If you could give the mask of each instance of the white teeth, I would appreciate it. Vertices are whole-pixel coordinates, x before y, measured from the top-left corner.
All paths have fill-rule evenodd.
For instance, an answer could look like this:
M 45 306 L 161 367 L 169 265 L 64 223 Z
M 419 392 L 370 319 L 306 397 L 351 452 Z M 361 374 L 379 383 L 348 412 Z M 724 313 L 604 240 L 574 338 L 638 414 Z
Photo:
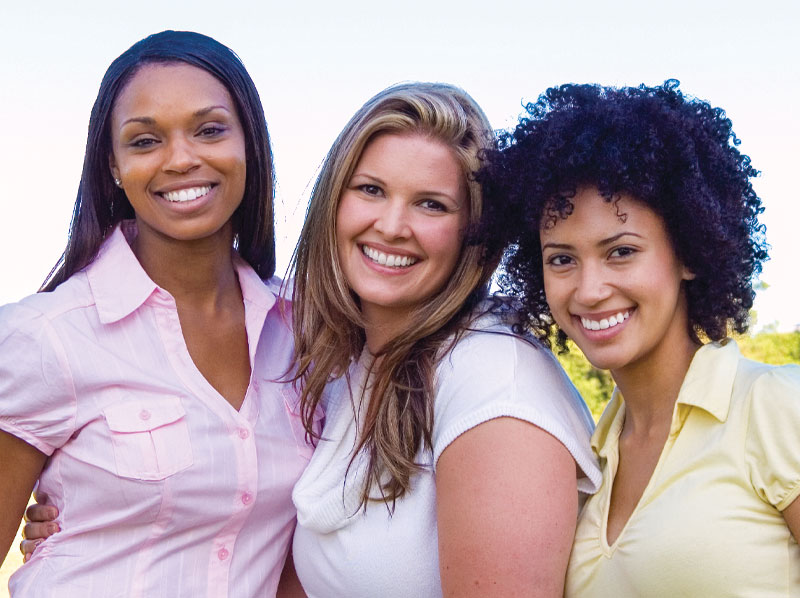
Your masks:
M 589 330 L 598 330 L 611 328 L 621 323 L 625 320 L 629 318 L 630 313 L 628 311 L 624 312 L 619 312 L 615 315 L 613 315 L 608 318 L 604 318 L 598 321 L 589 319 L 584 317 L 580 317 L 583 327 Z
M 212 186 L 203 186 L 162 193 L 162 196 L 167 200 L 171 202 L 184 202 L 193 200 L 203 196 L 210 192 Z
M 397 268 L 400 267 L 406 267 L 412 265 L 418 261 L 417 259 L 412 257 L 389 254 L 386 254 L 363 244 L 361 247 L 363 253 L 374 262 L 384 266 Z

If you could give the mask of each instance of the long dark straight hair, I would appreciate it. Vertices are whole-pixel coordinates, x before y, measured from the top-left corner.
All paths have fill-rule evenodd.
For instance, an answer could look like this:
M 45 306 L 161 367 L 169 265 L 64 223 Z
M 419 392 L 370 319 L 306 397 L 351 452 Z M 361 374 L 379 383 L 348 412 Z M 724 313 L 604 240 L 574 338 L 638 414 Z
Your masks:
M 123 190 L 114 185 L 109 165 L 111 151 L 110 118 L 116 99 L 137 71 L 145 65 L 156 63 L 185 63 L 203 69 L 218 79 L 232 96 L 245 136 L 246 162 L 246 178 L 244 196 L 233 217 L 235 245 L 239 253 L 263 279 L 271 277 L 275 269 L 275 253 L 273 213 L 274 173 L 268 132 L 261 102 L 254 84 L 241 61 L 231 49 L 209 37 L 195 32 L 165 31 L 147 37 L 132 46 L 111 63 L 103 78 L 90 117 L 83 169 L 65 250 L 39 291 L 51 291 L 94 259 L 104 239 L 120 221 L 134 217 L 134 211 Z

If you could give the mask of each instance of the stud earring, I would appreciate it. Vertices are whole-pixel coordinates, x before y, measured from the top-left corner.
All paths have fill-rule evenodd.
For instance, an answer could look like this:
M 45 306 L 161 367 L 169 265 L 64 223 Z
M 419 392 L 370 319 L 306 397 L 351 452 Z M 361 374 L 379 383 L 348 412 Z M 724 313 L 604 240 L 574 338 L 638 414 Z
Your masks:
M 115 183 L 117 187 L 122 188 L 121 180 L 120 179 L 115 177 L 114 179 L 114 183 Z

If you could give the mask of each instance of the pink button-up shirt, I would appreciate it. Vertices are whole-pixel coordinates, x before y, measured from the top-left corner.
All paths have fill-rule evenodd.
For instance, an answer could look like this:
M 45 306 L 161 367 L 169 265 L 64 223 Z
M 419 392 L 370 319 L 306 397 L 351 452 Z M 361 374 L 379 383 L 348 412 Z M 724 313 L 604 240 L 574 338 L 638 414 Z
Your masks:
M 92 264 L 49 293 L 41 293 L 0 309 L 0 429 L 19 437 L 50 456 L 38 487 L 60 511 L 61 532 L 48 539 L 10 579 L 11 595 L 30 597 L 257 597 L 274 595 L 296 520 L 290 492 L 310 457 L 289 384 L 276 383 L 289 367 L 292 351 L 291 333 L 275 297 L 243 259 L 235 259 L 244 302 L 252 375 L 242 407 L 237 412 L 205 379 L 193 364 L 184 342 L 174 299 L 149 279 L 131 251 L 126 238 L 136 234 L 132 223 L 113 232 Z

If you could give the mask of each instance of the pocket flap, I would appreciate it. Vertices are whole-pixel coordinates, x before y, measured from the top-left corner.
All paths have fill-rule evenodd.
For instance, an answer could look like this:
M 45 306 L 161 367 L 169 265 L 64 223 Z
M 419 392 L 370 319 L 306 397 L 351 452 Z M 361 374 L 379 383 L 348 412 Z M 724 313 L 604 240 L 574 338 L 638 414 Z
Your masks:
M 138 399 L 134 398 L 110 405 L 103 409 L 103 413 L 110 429 L 115 432 L 122 433 L 132 433 L 149 431 L 174 422 L 185 416 L 185 411 L 179 397 L 168 397 L 153 399 Z

